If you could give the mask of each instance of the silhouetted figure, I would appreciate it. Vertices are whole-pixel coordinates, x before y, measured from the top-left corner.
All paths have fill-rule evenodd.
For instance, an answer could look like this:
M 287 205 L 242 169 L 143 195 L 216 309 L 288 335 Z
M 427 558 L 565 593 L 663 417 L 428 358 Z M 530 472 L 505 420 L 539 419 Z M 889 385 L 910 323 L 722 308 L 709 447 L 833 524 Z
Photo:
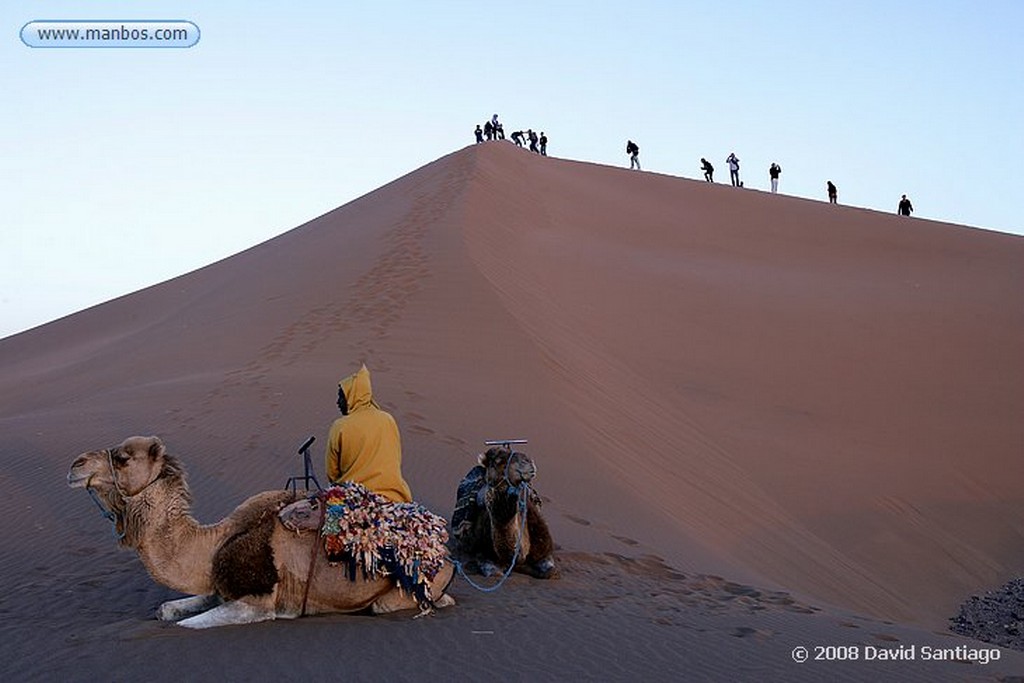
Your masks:
M 914 210 L 910 200 L 909 200 L 904 193 L 898 205 L 898 215 L 905 216 L 909 217 Z
M 778 181 L 782 169 L 778 164 L 773 162 L 769 169 L 769 173 L 771 184 L 771 193 L 777 193 Z
M 739 160 L 734 153 L 730 153 L 726 160 L 726 161 L 729 166 L 731 182 L 732 186 L 737 187 L 742 185 L 739 178 L 739 171 L 740 167 Z
M 524 146 L 524 133 L 521 131 L 516 131 L 511 134 L 511 139 L 516 145 L 520 147 Z
M 539 140 L 539 149 L 541 155 L 546 156 L 546 149 L 548 140 L 544 132 L 541 132 Z
M 504 140 L 505 138 L 503 127 L 502 123 L 497 123 L 495 130 L 495 139 Z
M 626 152 L 630 157 L 630 170 L 641 170 L 641 166 L 639 160 L 639 148 L 637 144 L 631 140 L 627 140 Z
M 831 181 L 827 181 L 827 191 L 829 199 L 829 202 L 834 204 L 837 203 L 837 189 L 835 185 Z
M 494 131 L 493 127 L 490 121 L 485 122 L 483 130 L 485 138 L 489 141 L 492 140 Z
M 484 140 L 483 135 L 483 131 L 480 125 L 478 123 L 474 132 L 475 132 L 476 143 L 482 143 Z
M 532 131 L 532 129 L 528 129 L 527 134 L 529 142 L 529 147 L 530 151 L 535 153 L 539 153 L 538 144 L 538 137 L 536 132 Z
M 710 162 L 704 158 L 701 158 L 701 169 L 703 170 L 705 179 L 708 182 L 714 182 L 713 179 L 714 168 Z

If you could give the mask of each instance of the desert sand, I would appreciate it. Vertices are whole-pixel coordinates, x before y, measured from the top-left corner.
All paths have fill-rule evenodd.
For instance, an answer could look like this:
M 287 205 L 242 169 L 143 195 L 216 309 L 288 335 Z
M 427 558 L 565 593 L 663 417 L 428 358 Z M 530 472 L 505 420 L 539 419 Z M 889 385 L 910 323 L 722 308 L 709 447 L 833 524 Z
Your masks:
M 1005 680 L 1024 674 L 1024 653 L 1004 648 L 990 663 L 925 660 L 929 648 L 990 648 L 949 631 L 949 619 L 965 599 L 1024 574 L 1024 241 L 1022 237 L 672 177 L 533 155 L 496 141 L 455 152 L 273 240 L 188 274 L 0 341 L 0 439 L 3 680 L 294 680 L 329 675 L 338 680 L 838 680 Z M 109 526 L 83 492 L 68 490 L 65 475 L 74 456 L 136 434 L 158 434 L 187 467 L 198 520 L 215 522 L 251 493 L 279 487 L 303 469 L 295 448 L 313 434 L 316 472 L 323 478 L 322 443 L 335 411 L 336 382 L 366 362 L 377 398 L 400 424 L 406 476 L 419 503 L 450 517 L 458 483 L 488 439 L 527 438 L 563 578 L 544 582 L 517 574 L 495 594 L 480 594 L 459 579 L 451 589 L 459 605 L 429 617 L 334 615 L 194 632 L 153 619 L 155 606 L 178 595 L 152 582 L 134 554 L 117 548 Z M 842 646 L 858 661 L 814 661 L 817 646 Z M 86 268 L 144 268 L 146 263 L 107 263 Z M 796 647 L 808 647 L 812 661 L 794 662 Z M 905 655 L 902 661 L 880 661 L 881 651 Z

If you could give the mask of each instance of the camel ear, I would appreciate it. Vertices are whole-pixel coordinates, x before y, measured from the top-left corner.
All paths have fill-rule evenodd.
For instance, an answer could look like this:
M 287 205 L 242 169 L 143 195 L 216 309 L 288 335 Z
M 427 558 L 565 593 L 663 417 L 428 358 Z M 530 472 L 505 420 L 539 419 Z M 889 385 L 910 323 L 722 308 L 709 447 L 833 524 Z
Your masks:
M 161 439 L 155 435 L 150 437 L 151 443 L 149 449 L 149 455 L 151 459 L 155 460 L 163 456 L 165 452 L 165 447 Z

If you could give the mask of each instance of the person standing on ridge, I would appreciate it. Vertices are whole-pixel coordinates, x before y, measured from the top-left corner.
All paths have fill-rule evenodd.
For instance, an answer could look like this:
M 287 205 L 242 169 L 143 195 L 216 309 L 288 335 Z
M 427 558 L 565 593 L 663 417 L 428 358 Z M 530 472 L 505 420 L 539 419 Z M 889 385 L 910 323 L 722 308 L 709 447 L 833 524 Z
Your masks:
M 703 170 L 705 179 L 708 182 L 714 182 L 713 179 L 714 168 L 711 163 L 702 157 L 701 160 L 701 169 Z
M 475 133 L 476 143 L 481 143 L 484 141 L 483 136 L 483 131 L 480 125 L 478 123 L 474 132 Z
M 539 148 L 541 156 L 546 156 L 546 149 L 548 140 L 545 133 L 541 132 L 539 140 Z
M 630 157 L 630 170 L 641 170 L 641 166 L 638 158 L 639 154 L 639 148 L 637 144 L 631 140 L 627 140 L 626 152 Z
M 484 125 L 483 130 L 484 135 L 487 141 L 492 140 L 493 134 L 493 127 L 490 121 L 486 121 Z
M 830 179 L 827 183 L 827 190 L 829 202 L 835 204 L 837 203 L 837 189 Z
M 727 164 L 729 165 L 731 182 L 732 186 L 737 187 L 742 186 L 739 177 L 739 160 L 734 153 L 730 153 L 726 160 Z
M 898 205 L 898 215 L 909 217 L 914 210 L 912 205 L 910 201 L 904 193 Z
M 529 150 L 535 153 L 539 153 L 538 144 L 538 137 L 536 132 L 532 131 L 533 130 L 528 128 L 527 135 L 529 142 Z
M 330 427 L 325 453 L 327 479 L 333 484 L 348 481 L 359 483 L 394 502 L 412 502 L 411 489 L 401 474 L 401 444 L 397 424 L 390 414 L 382 410 L 373 398 L 369 372 L 364 363 L 357 372 L 339 382 L 337 405 L 342 414 Z
M 769 173 L 771 184 L 771 193 L 777 193 L 778 181 L 782 169 L 778 164 L 773 162 L 769 169 Z
M 498 123 L 495 128 L 495 139 L 500 140 L 505 140 L 505 136 L 503 126 L 501 123 Z

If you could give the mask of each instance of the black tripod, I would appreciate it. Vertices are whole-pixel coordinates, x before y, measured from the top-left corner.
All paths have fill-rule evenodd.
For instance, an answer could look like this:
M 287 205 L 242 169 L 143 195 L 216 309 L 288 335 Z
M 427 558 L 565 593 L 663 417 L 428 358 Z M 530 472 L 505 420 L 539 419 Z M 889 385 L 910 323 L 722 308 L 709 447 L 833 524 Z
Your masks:
M 316 477 L 313 471 L 309 449 L 312 444 L 315 440 L 315 436 L 310 436 L 299 448 L 298 453 L 303 456 L 304 468 L 304 475 L 300 476 L 290 477 L 287 481 L 284 488 L 287 489 L 291 488 L 293 493 L 297 493 L 297 485 L 300 481 L 304 483 L 304 487 L 307 492 L 311 490 L 310 485 L 311 480 L 318 492 L 323 490 Z

